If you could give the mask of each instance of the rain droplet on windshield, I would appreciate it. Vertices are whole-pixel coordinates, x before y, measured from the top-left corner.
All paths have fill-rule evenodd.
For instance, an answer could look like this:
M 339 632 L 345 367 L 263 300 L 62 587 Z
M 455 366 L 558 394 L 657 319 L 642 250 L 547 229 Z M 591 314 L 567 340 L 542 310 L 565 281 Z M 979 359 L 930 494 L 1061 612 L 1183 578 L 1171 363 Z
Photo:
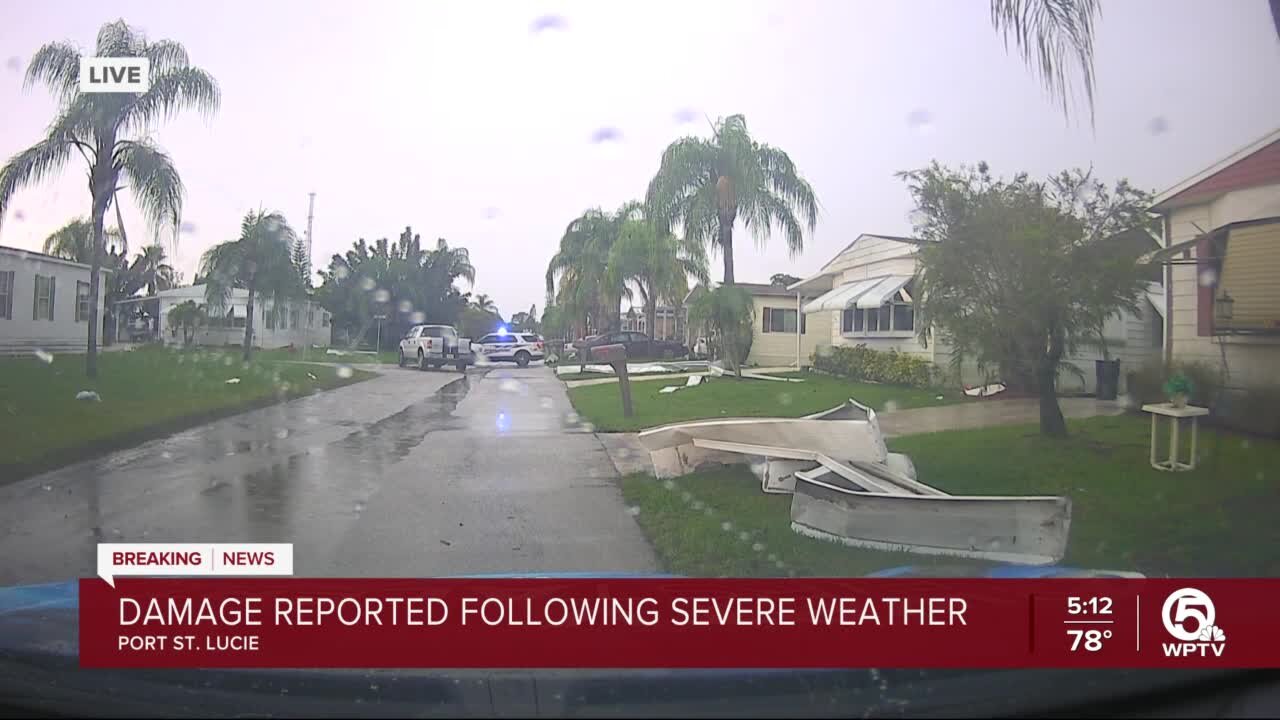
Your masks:
M 46 364 L 51 364 L 54 359 L 54 355 L 51 353 L 42 349 L 35 349 L 33 352 L 34 356 L 42 362 Z
M 415 311 L 410 314 L 410 321 L 416 324 L 420 324 L 425 322 L 426 317 L 424 312 L 419 311 Z
M 367 291 L 371 291 L 375 289 L 377 284 L 375 280 L 369 277 L 363 277 L 360 281 L 360 285 L 363 290 Z
M 1162 116 L 1156 116 L 1147 123 L 1147 131 L 1152 135 L 1160 135 L 1166 133 L 1169 128 L 1168 120 Z
M 18 56 L 10 56 L 6 61 L 6 68 L 11 71 L 16 72 L 20 72 L 22 61 Z
M 721 527 L 722 531 L 727 532 L 733 532 L 733 524 L 729 521 L 725 521 L 721 523 Z
M 674 121 L 678 124 L 685 124 L 693 122 L 697 119 L 697 112 L 691 108 L 684 107 L 676 110 L 673 114 Z
M 567 22 L 564 17 L 553 14 L 548 14 L 537 17 L 531 22 L 530 31 L 534 34 L 539 34 L 545 31 L 556 30 L 563 30 L 567 28 Z
M 353 376 L 353 369 L 348 365 L 343 364 L 338 366 L 335 371 L 337 376 L 345 379 Z
M 907 218 L 913 227 L 923 226 L 928 223 L 929 217 L 928 213 L 921 209 L 917 208 L 908 213 Z
M 23 221 L 25 218 L 25 213 L 21 210 L 14 210 L 14 219 L 17 221 Z
M 907 116 L 907 123 L 909 127 L 916 132 L 922 134 L 928 134 L 932 132 L 934 128 L 932 114 L 926 109 L 918 108 L 911 111 Z
M 495 207 L 486 207 L 482 212 L 483 217 L 487 220 L 493 220 L 499 217 L 500 211 Z
M 1206 268 L 1199 273 L 1198 280 L 1201 287 L 1213 287 L 1217 285 L 1218 281 L 1218 274 L 1216 270 L 1212 268 Z
M 196 234 L 196 225 L 189 221 L 183 221 L 180 226 L 180 232 L 184 234 Z
M 899 404 L 897 401 L 890 399 L 885 402 L 884 407 L 884 412 L 888 413 L 897 411 L 899 408 Z
M 390 292 L 384 288 L 379 288 L 374 294 L 375 301 L 379 303 L 387 303 L 390 299 Z
M 622 132 L 616 128 L 607 126 L 599 128 L 592 133 L 590 141 L 594 144 L 600 144 L 610 142 L 617 142 L 622 140 Z
M 286 439 L 289 435 L 289 430 L 286 428 L 279 428 L 274 432 L 276 439 Z
M 639 515 L 641 511 L 640 506 L 631 506 L 626 509 L 628 514 L 634 517 Z
M 411 301 L 405 299 L 398 302 L 398 308 L 399 312 L 404 313 L 409 313 L 413 310 L 413 306 Z
M 340 265 L 335 268 L 334 273 L 335 277 L 340 280 L 345 279 L 349 276 L 350 272 L 345 266 Z

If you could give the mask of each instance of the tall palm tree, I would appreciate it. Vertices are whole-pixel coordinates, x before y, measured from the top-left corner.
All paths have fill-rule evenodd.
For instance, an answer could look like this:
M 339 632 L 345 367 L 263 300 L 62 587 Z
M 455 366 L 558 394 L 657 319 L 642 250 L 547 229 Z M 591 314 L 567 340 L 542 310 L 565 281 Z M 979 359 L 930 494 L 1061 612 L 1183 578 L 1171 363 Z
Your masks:
M 163 246 L 157 243 L 144 247 L 135 258 L 129 269 L 130 274 L 137 286 L 130 294 L 145 287 L 148 295 L 153 295 L 159 290 L 171 289 L 177 285 L 177 274 L 175 270 L 167 261 L 167 254 Z
M 625 221 L 610 252 L 607 274 L 609 285 L 621 284 L 635 287 L 643 304 L 649 337 L 654 340 L 657 302 L 660 298 L 681 299 L 688 289 L 689 276 L 701 283 L 709 283 L 706 252 L 703 244 L 677 237 L 646 220 L 633 218 Z
M 583 335 L 589 330 L 601 331 L 616 326 L 619 320 L 619 307 L 626 288 L 623 283 L 608 276 L 608 263 L 611 250 L 618 238 L 621 227 L 628 220 L 643 217 L 643 205 L 631 201 L 612 213 L 596 208 L 587 211 L 568 225 L 560 241 L 559 249 L 549 263 L 546 275 L 547 305 L 558 305 Z
M 243 352 L 244 361 L 250 360 L 253 338 L 255 301 L 260 297 L 271 306 L 271 313 L 279 312 L 283 301 L 303 296 L 301 280 L 292 261 L 291 251 L 297 235 L 280 213 L 259 210 L 248 212 L 243 220 L 239 238 L 216 245 L 203 254 L 200 273 L 206 281 L 206 304 L 217 314 L 225 308 L 233 288 L 242 288 L 248 291 Z
M 150 88 L 144 93 L 79 93 L 80 50 L 67 43 L 55 42 L 44 45 L 33 56 L 26 72 L 26 85 L 45 84 L 59 100 L 59 111 L 42 140 L 12 157 L 0 171 L 0 218 L 18 190 L 57 174 L 75 151 L 87 162 L 91 200 L 92 245 L 86 368 L 87 376 L 96 377 L 97 361 L 99 275 L 105 238 L 104 217 L 124 178 L 148 222 L 158 235 L 162 228 L 178 228 L 185 189 L 169 155 L 145 138 L 145 132 L 158 121 L 191 106 L 212 115 L 219 103 L 219 92 L 214 79 L 204 71 L 190 65 L 184 46 L 169 40 L 150 41 L 141 33 L 120 20 L 103 25 L 98 34 L 93 56 L 148 58 L 150 66 Z M 140 139 L 127 139 L 138 133 Z
M 1094 116 L 1094 95 L 1093 38 L 1095 16 L 1100 14 L 1100 0 L 990 0 L 992 25 L 1002 36 L 1007 49 L 1012 39 L 1024 61 L 1039 77 L 1049 95 L 1061 102 L 1064 115 L 1070 115 L 1070 102 L 1074 89 L 1073 74 L 1078 73 L 1087 101 L 1091 123 Z
M 69 221 L 63 226 L 49 235 L 43 243 L 43 252 L 52 255 L 84 264 L 91 263 L 93 244 L 93 226 L 86 218 L 80 217 Z M 122 256 L 126 254 L 128 249 L 127 243 L 118 228 L 106 228 L 104 232 L 104 252 L 109 255 Z
M 765 241 L 775 226 L 781 230 L 792 256 L 803 250 L 805 227 L 811 234 L 816 226 L 818 204 L 813 190 L 784 151 L 755 141 L 748 132 L 744 115 L 733 115 L 716 123 L 711 138 L 686 137 L 674 142 L 664 151 L 659 169 L 649 185 L 646 202 L 650 217 L 661 223 L 681 226 L 686 237 L 695 242 L 715 245 L 724 256 L 724 284 L 734 284 L 733 230 L 735 222 L 740 218 L 759 244 Z
M 480 311 L 492 313 L 497 313 L 497 308 L 491 297 L 486 294 L 480 293 L 475 296 L 472 302 L 473 306 Z

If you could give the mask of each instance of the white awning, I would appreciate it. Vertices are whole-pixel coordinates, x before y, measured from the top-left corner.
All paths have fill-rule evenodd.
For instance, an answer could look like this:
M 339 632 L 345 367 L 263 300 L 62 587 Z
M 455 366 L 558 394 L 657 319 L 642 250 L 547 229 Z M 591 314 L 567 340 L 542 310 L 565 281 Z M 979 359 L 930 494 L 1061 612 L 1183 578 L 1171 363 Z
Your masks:
M 808 314 L 829 311 L 842 311 L 852 305 L 862 293 L 870 289 L 880 282 L 883 278 L 874 278 L 841 285 L 811 301 L 803 306 L 803 313 Z
M 858 297 L 856 307 L 865 309 L 877 308 L 889 300 L 910 281 L 911 276 L 888 276 L 880 279 L 875 286 L 870 288 Z
M 1161 318 L 1165 318 L 1165 311 L 1166 299 L 1163 285 L 1159 283 L 1147 283 L 1145 291 L 1146 297 Z

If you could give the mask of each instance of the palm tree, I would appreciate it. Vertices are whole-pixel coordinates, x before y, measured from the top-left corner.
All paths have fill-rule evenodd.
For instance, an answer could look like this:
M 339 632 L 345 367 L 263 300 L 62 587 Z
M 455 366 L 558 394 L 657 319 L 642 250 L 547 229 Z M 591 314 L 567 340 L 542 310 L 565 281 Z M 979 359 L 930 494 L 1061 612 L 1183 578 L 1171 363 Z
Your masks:
M 91 200 L 92 242 L 86 370 L 88 377 L 96 377 L 97 360 L 99 276 L 105 237 L 104 216 L 125 178 L 149 224 L 156 230 L 179 224 L 184 188 L 170 157 L 144 137 L 134 140 L 125 138 L 134 133 L 144 133 L 157 121 L 189 106 L 211 114 L 219 104 L 219 91 L 213 78 L 204 71 L 190 65 L 183 45 L 169 40 L 152 41 L 120 19 L 102 26 L 97 37 L 95 56 L 148 58 L 150 67 L 150 88 L 144 93 L 79 93 L 80 50 L 65 42 L 44 44 L 33 56 L 26 72 L 26 84 L 45 84 L 59 100 L 58 115 L 50 125 L 45 138 L 12 157 L 0 171 L 0 218 L 18 190 L 57 174 L 76 150 L 87 162 Z
M 661 298 L 682 298 L 688 289 L 689 276 L 702 283 L 709 282 L 705 247 L 699 243 L 676 237 L 646 220 L 633 218 L 625 221 L 611 250 L 608 262 L 607 283 L 635 286 L 644 307 L 647 328 L 650 339 L 654 338 L 657 302 Z
M 202 257 L 200 273 L 206 281 L 206 305 L 218 315 L 225 307 L 234 287 L 248 290 L 246 306 L 246 323 L 243 344 L 243 359 L 249 361 L 252 349 L 255 301 L 259 296 L 270 305 L 272 314 L 279 312 L 283 301 L 303 296 L 300 278 L 292 261 L 291 249 L 296 239 L 295 233 L 281 214 L 260 210 L 248 212 L 242 222 L 241 234 L 238 239 L 221 243 L 209 249 Z
M 1061 102 L 1064 115 L 1070 114 L 1070 100 L 1074 87 L 1069 67 L 1074 64 L 1084 90 L 1092 123 L 1094 111 L 1093 24 L 1095 16 L 1100 13 L 1099 0 L 990 0 L 992 25 L 1002 35 L 1007 49 L 1012 39 L 1024 61 L 1039 77 L 1049 95 Z M 1280 29 L 1280 15 L 1276 15 L 1278 31 Z M 1273 13 L 1277 12 L 1273 1 Z
M 703 288 L 691 301 L 688 312 L 690 323 L 701 325 L 709 329 L 713 345 L 737 376 L 741 379 L 741 364 L 749 353 L 754 321 L 754 310 L 752 297 L 747 291 L 735 286 L 721 285 L 712 289 Z
M 714 124 L 712 139 L 686 137 L 671 143 L 663 154 L 658 172 L 649 184 L 646 201 L 650 217 L 661 223 L 681 226 L 686 237 L 695 242 L 715 245 L 724 255 L 724 284 L 734 284 L 733 227 L 740 218 L 759 244 L 765 241 L 775 225 L 781 230 L 792 255 L 802 252 L 805 226 L 811 234 L 816 226 L 818 204 L 813 190 L 784 151 L 755 141 L 748 132 L 744 115 L 733 115 Z
M 624 223 L 629 220 L 643 217 L 643 206 L 631 201 L 611 214 L 598 208 L 589 210 L 568 225 L 560 241 L 559 249 L 549 263 L 546 275 L 547 305 L 559 305 L 570 326 L 577 325 L 581 335 L 589 330 L 601 331 L 615 326 L 619 320 L 619 307 L 626 288 L 622 282 L 608 276 L 608 264 L 610 253 Z
M 497 314 L 497 308 L 491 297 L 486 294 L 480 293 L 475 296 L 472 302 L 473 306 L 477 309 L 483 312 Z
M 83 264 L 89 264 L 92 259 L 92 242 L 93 228 L 89 221 L 82 217 L 73 219 L 47 237 L 43 244 L 43 252 L 52 255 Z M 116 257 L 126 255 L 128 248 L 127 244 L 118 228 L 108 228 L 104 230 L 105 252 Z
M 170 328 L 182 328 L 183 334 L 184 346 L 190 345 L 196 330 L 204 324 L 207 319 L 204 305 L 198 304 L 192 300 L 188 300 L 170 309 L 166 322 Z

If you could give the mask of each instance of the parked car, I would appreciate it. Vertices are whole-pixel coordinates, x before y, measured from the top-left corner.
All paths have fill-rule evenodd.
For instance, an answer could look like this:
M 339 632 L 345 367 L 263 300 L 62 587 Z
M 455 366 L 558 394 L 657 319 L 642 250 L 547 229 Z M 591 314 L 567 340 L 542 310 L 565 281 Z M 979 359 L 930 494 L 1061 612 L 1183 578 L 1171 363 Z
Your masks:
M 465 372 L 467 366 L 474 363 L 474 356 L 469 339 L 459 337 L 455 328 L 447 325 L 415 325 L 400 340 L 398 354 L 398 364 L 403 367 L 410 362 L 415 362 L 418 369 L 437 368 L 447 365 L 452 365 L 460 372 Z
M 688 350 L 682 343 L 672 340 L 650 340 L 646 333 L 629 331 L 616 331 L 586 338 L 574 344 L 579 353 L 585 352 L 590 360 L 590 349 L 604 345 L 621 344 L 626 347 L 626 354 L 629 359 L 650 358 L 680 358 L 688 355 Z
M 499 332 L 485 335 L 475 344 L 477 351 L 491 362 L 514 362 L 520 367 L 526 367 L 531 361 L 545 359 L 544 341 L 542 336 L 535 333 L 519 332 Z

